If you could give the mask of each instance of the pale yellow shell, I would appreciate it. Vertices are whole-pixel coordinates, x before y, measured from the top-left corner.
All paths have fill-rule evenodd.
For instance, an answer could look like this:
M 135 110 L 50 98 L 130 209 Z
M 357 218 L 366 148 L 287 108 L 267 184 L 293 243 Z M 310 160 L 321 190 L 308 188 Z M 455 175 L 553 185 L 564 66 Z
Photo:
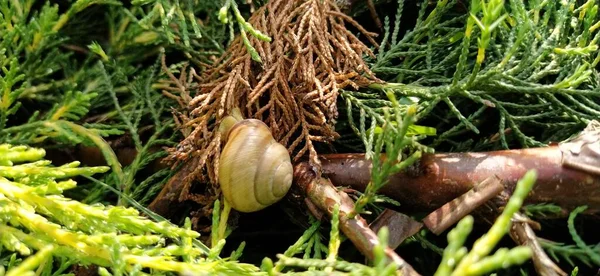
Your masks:
M 230 125 L 222 130 L 226 143 L 221 153 L 219 163 L 219 182 L 224 196 L 233 209 L 242 212 L 254 212 L 265 208 L 277 202 L 286 195 L 292 184 L 293 170 L 290 156 L 286 148 L 275 141 L 269 129 L 262 121 L 254 119 L 246 119 L 231 123 L 232 118 L 230 117 L 223 122 Z

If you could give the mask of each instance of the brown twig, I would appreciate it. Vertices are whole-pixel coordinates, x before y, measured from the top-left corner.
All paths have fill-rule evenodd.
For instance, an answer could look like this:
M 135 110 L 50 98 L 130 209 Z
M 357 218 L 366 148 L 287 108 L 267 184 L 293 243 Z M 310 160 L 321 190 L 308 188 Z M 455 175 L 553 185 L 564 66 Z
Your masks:
M 420 230 L 422 229 L 423 224 L 402 213 L 390 209 L 386 209 L 370 224 L 370 228 L 376 233 L 385 226 L 389 229 L 388 246 L 394 250 L 403 242 L 408 238 L 416 234 Z
M 345 193 L 336 189 L 329 180 L 317 176 L 312 166 L 307 163 L 298 163 L 294 169 L 294 182 L 311 202 L 321 211 L 331 218 L 335 205 L 339 205 L 339 214 L 340 222 L 339 226 L 342 232 L 351 240 L 358 250 L 371 260 L 374 260 L 374 247 L 379 244 L 378 236 L 369 227 L 364 219 L 358 215 L 351 219 L 348 215 L 354 210 L 354 203 L 350 197 Z M 402 275 L 419 275 L 412 267 L 396 254 L 394 250 L 388 246 L 385 250 L 388 261 L 396 263 Z
M 474 187 L 466 193 L 445 204 L 427 216 L 423 221 L 426 227 L 434 234 L 439 235 L 451 226 L 470 213 L 475 209 L 502 192 L 504 188 L 500 179 L 496 175 L 488 178 Z
M 373 0 L 367 0 L 367 5 L 368 7 L 372 18 L 375 22 L 379 30 L 383 30 L 383 25 L 378 15 L 374 5 Z
M 583 205 L 589 205 L 587 212 L 598 213 L 600 209 L 600 177 L 577 169 L 566 168 L 561 165 L 561 152 L 557 146 L 553 147 L 480 153 L 462 153 L 425 155 L 417 165 L 402 173 L 390 177 L 390 182 L 379 192 L 403 203 L 401 207 L 411 210 L 432 211 L 470 190 L 476 184 L 495 174 L 503 178 L 505 190 L 512 191 L 518 178 L 529 168 L 537 168 L 539 176 L 533 192 L 526 200 L 531 203 L 553 202 L 565 208 L 564 212 L 558 215 L 567 216 L 570 209 Z M 364 159 L 364 154 L 326 154 L 321 156 L 324 174 L 336 185 L 348 185 L 362 192 L 370 180 L 370 162 Z M 160 214 L 165 214 L 176 210 L 175 206 L 180 204 L 176 195 L 180 195 L 186 180 L 185 173 L 194 167 L 195 163 L 190 162 L 182 165 L 181 173 L 178 173 L 155 199 L 152 203 L 153 210 Z M 82 162 L 87 165 L 103 165 L 105 162 L 100 152 L 75 153 L 77 158 L 87 157 Z M 132 160 L 136 153 L 134 149 L 121 153 L 122 160 Z M 157 161 L 157 168 L 164 167 Z M 90 158 L 97 161 L 85 161 Z M 127 154 L 133 155 L 127 158 Z
M 514 241 L 519 244 L 528 246 L 532 250 L 533 254 L 532 259 L 538 275 L 547 276 L 565 276 L 569 275 L 559 268 L 547 255 L 539 243 L 537 238 L 526 217 L 520 213 L 516 213 L 512 220 L 512 225 L 509 234 Z
M 559 215 L 568 216 L 568 210 L 583 205 L 588 205 L 587 213 L 598 213 L 600 209 L 600 176 L 582 169 L 563 165 L 563 154 L 568 154 L 568 164 L 583 163 L 576 158 L 582 156 L 589 162 L 594 162 L 590 154 L 594 150 L 581 150 L 587 147 L 596 147 L 599 142 L 593 139 L 577 139 L 571 142 L 549 147 L 476 153 L 425 154 L 418 164 L 401 173 L 390 177 L 390 182 L 380 192 L 402 203 L 402 208 L 421 211 L 432 211 L 470 190 L 475 184 L 495 175 L 503 179 L 505 191 L 510 192 L 514 189 L 516 182 L 527 170 L 534 168 L 538 170 L 538 179 L 533 191 L 526 200 L 531 203 L 553 202 L 566 209 Z M 364 159 L 364 154 L 325 154 L 320 157 L 323 163 L 323 172 L 335 185 L 347 185 L 362 192 L 370 180 L 370 161 Z M 192 161 L 182 165 L 181 173 L 177 174 L 154 201 L 152 205 L 159 214 L 165 214 L 175 210 L 179 202 L 176 195 L 180 195 L 185 182 L 190 180 L 184 175 L 196 166 Z M 89 148 L 85 151 L 76 150 L 71 158 L 62 152 L 48 151 L 48 157 L 52 160 L 61 160 L 60 164 L 80 159 L 84 165 L 106 165 L 103 156 L 97 149 Z M 135 158 L 135 148 L 120 147 L 114 148 L 123 166 Z M 165 168 L 157 159 L 155 169 Z M 577 141 L 588 141 L 583 143 Z
M 551 202 L 565 209 L 559 216 L 568 216 L 568 211 L 582 205 L 588 205 L 587 213 L 600 213 L 600 176 L 586 171 L 563 166 L 562 161 L 563 153 L 557 145 L 549 147 L 474 153 L 425 154 L 417 164 L 400 173 L 390 176 L 389 181 L 379 192 L 400 202 L 402 211 L 432 211 L 470 190 L 475 185 L 494 175 L 501 177 L 506 191 L 512 193 L 518 180 L 530 169 L 537 169 L 538 178 L 532 192 L 527 199 L 527 203 L 544 203 Z M 320 156 L 324 175 L 337 185 L 346 185 L 363 192 L 371 178 L 370 170 L 371 162 L 365 159 L 364 154 L 330 154 Z

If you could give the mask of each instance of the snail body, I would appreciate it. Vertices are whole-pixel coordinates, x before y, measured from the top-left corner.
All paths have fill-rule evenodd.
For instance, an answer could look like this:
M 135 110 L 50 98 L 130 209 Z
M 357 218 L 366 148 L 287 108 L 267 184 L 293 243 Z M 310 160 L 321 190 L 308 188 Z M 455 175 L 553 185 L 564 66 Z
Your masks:
M 219 161 L 219 182 L 224 196 L 233 209 L 242 212 L 254 212 L 265 208 L 277 202 L 286 195 L 291 186 L 293 170 L 290 156 L 286 148 L 274 139 L 267 125 L 257 119 L 243 119 L 237 108 L 233 114 L 223 119 L 219 129 L 223 138 L 226 143 L 221 153 Z

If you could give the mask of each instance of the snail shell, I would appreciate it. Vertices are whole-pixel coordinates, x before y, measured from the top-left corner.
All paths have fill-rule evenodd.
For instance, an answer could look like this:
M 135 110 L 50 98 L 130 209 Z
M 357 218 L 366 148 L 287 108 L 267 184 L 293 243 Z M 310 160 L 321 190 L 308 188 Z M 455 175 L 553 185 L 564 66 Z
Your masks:
M 219 163 L 219 180 L 224 197 L 233 209 L 242 212 L 252 212 L 260 210 L 279 201 L 286 195 L 291 186 L 293 170 L 290 156 L 286 148 L 275 141 L 268 127 L 261 120 L 249 119 L 240 120 L 241 116 L 234 111 L 234 115 L 226 117 L 221 124 L 220 130 L 227 142 L 221 153 Z

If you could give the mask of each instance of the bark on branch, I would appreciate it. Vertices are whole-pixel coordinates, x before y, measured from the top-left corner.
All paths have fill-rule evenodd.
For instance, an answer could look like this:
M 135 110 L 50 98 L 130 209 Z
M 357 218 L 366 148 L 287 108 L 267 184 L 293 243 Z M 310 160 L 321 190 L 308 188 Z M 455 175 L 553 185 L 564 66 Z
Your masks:
M 510 236 L 516 243 L 530 247 L 533 253 L 532 259 L 535 268 L 538 274 L 544 276 L 567 276 L 568 274 L 563 271 L 560 267 L 556 265 L 544 251 L 538 240 L 538 239 L 527 218 L 522 213 L 516 213 L 512 221 L 513 224 L 509 232 Z
M 587 171 L 563 165 L 563 153 L 557 145 L 544 148 L 537 148 L 476 153 L 459 153 L 425 154 L 417 164 L 402 172 L 391 176 L 388 183 L 379 192 L 400 202 L 402 211 L 432 211 L 460 196 L 479 183 L 490 177 L 499 176 L 507 193 L 511 195 L 517 182 L 527 170 L 534 169 L 538 170 L 538 179 L 531 193 L 526 200 L 529 203 L 546 203 L 551 202 L 562 207 L 564 211 L 561 215 L 568 215 L 568 211 L 582 205 L 588 205 L 587 213 L 600 213 L 600 176 Z M 336 185 L 348 186 L 363 192 L 371 178 L 371 162 L 365 159 L 364 154 L 325 154 L 320 156 L 324 175 Z
M 499 178 L 495 176 L 493 176 L 480 183 L 466 193 L 445 204 L 424 218 L 423 223 L 432 233 L 439 235 L 478 207 L 502 192 L 504 188 Z
M 317 176 L 308 163 L 300 163 L 295 166 L 294 171 L 294 182 L 311 202 L 319 209 L 315 212 L 322 212 L 330 219 L 332 216 L 335 205 L 339 204 L 339 226 L 341 230 L 352 242 L 361 253 L 371 260 L 374 259 L 374 247 L 379 244 L 377 234 L 372 230 L 364 219 L 358 215 L 353 218 L 347 216 L 354 210 L 354 202 L 346 193 L 337 190 L 329 180 Z M 396 263 L 401 274 L 409 276 L 419 275 L 415 270 L 388 246 L 385 250 L 388 261 Z M 314 209 L 308 208 L 312 211 Z

